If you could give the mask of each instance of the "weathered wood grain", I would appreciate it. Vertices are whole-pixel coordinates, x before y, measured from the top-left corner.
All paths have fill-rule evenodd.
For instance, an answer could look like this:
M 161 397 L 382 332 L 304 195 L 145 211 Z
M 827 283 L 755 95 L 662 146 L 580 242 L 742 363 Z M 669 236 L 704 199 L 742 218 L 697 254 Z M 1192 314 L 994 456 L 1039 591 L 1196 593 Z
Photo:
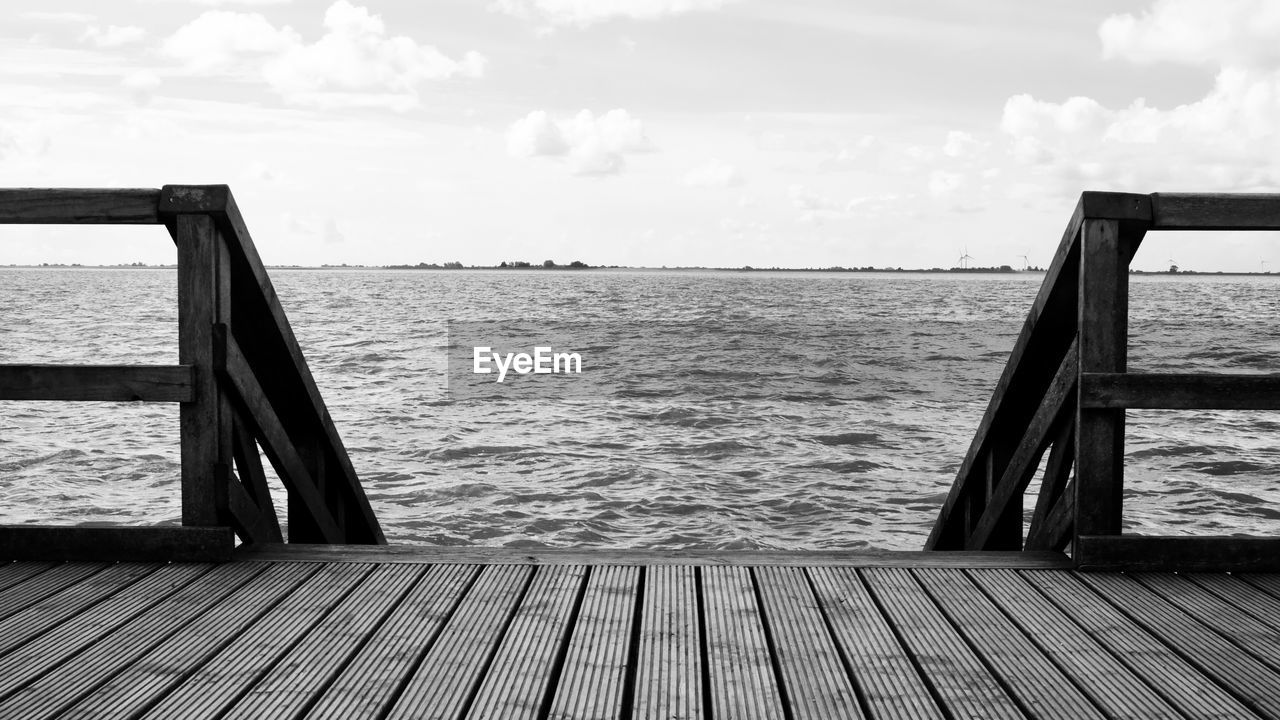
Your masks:
M 1280 375 L 1173 374 L 1107 373 L 1086 373 L 1081 376 L 1080 402 L 1087 408 L 1196 409 L 1233 409 L 1266 410 L 1280 409 Z
M 104 570 L 105 566 L 99 563 L 75 562 L 56 566 L 25 581 L 14 585 L 0 592 L 0 618 L 16 614 L 29 606 L 39 602 L 49 595 L 60 591 Z
M 1070 530 L 1055 534 L 1051 530 L 1049 522 L 1052 511 L 1064 498 L 1070 497 L 1067 492 L 1071 469 L 1075 454 L 1075 419 L 1073 410 L 1070 417 L 1061 419 L 1054 435 L 1052 447 L 1045 469 L 1036 503 L 1029 525 L 1024 550 L 1032 551 L 1061 550 L 1070 537 Z
M 821 610 L 803 568 L 764 567 L 752 570 L 759 596 L 761 617 L 766 618 L 773 657 L 786 692 L 786 702 L 790 717 L 796 719 L 865 718 L 854 687 L 832 636 L 828 630 Z
M 633 718 L 637 720 L 660 720 L 703 717 L 706 707 L 704 688 L 706 668 L 700 641 L 703 631 L 700 615 L 695 568 L 689 566 L 657 565 L 646 569 L 641 625 L 635 673 Z
M 712 717 L 779 719 L 784 717 L 782 690 L 775 675 L 760 608 L 757 604 L 750 572 L 747 568 L 708 566 L 699 569 L 705 625 L 706 669 L 710 691 Z
M 266 523 L 266 528 L 255 533 L 246 542 L 282 543 L 283 539 L 277 515 L 261 461 L 258 445 L 244 422 L 237 420 L 233 431 L 235 439 L 233 451 L 237 470 L 243 487 L 258 510 L 259 518 Z
M 19 188 L 15 189 L 0 189 L 0 224 L 159 224 L 161 220 L 158 214 L 160 191 L 155 189 L 119 189 Z
M 912 657 L 897 639 L 893 629 L 877 607 L 854 569 L 812 568 L 807 571 L 823 614 L 870 715 L 876 719 L 920 720 L 944 717 L 924 680 L 915 668 Z
M 53 563 L 32 561 L 0 561 L 0 591 L 17 584 L 54 566 Z
M 122 563 L 108 566 L 101 571 L 44 598 L 20 611 L 5 618 L 0 626 L 0 655 L 15 648 L 36 636 L 58 625 L 87 608 L 156 570 L 160 566 L 153 564 Z
M 1204 675 L 1161 640 L 1135 623 L 1069 573 L 1048 571 L 1019 571 L 1019 575 L 1066 615 L 1162 697 L 1190 718 L 1256 718 L 1255 714 L 1211 678 Z
M 1169 573 L 1139 573 L 1129 575 L 1184 612 L 1237 644 L 1274 669 L 1280 671 L 1280 635 L 1273 627 L 1238 608 L 1229 602 L 1182 576 Z
M 191 366 L 55 365 L 0 365 L 0 400 L 155 402 L 190 402 L 193 398 L 193 370 Z
M 1164 230 L 1280 230 L 1280 195 L 1274 194 L 1159 193 L 1151 193 L 1153 228 Z
M 1125 536 L 1082 536 L 1077 539 L 1076 559 L 1083 570 L 1167 571 L 1194 572 L 1217 571 L 1246 572 L 1280 572 L 1280 538 L 1217 536 Z
M 16 526 L 0 526 L 0 556 L 13 560 L 69 560 L 92 561 L 168 562 L 223 562 L 231 559 L 234 548 L 234 537 L 229 527 L 139 526 L 63 526 L 20 525 Z
M 622 716 L 624 696 L 641 569 L 634 566 L 601 566 L 592 568 L 558 684 L 550 689 L 554 694 L 549 717 L 558 720 L 610 720 Z

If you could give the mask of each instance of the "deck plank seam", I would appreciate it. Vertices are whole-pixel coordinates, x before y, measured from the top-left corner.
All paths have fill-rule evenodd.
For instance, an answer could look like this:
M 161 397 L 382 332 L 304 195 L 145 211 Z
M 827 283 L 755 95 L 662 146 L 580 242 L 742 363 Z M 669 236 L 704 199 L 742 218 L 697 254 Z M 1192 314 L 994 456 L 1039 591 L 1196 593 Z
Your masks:
M 867 595 L 876 611 L 884 620 L 898 647 L 907 659 L 930 696 L 939 712 L 948 720 L 956 720 L 956 716 L 944 700 L 940 690 L 924 668 L 918 655 L 910 650 L 910 646 L 905 639 L 901 630 L 888 613 L 881 598 L 876 594 L 864 576 L 864 569 L 855 569 L 849 574 L 862 588 Z M 867 717 L 875 717 L 869 713 Z
M 448 610 L 444 614 L 429 638 L 426 638 L 412 662 L 408 665 L 396 686 L 383 700 L 383 705 L 373 720 L 385 720 L 393 710 L 423 663 L 478 581 L 483 570 L 483 566 L 475 565 L 471 567 L 471 577 L 466 583 L 463 589 L 457 594 Z
M 1260 575 L 1252 573 L 1245 574 L 1233 574 L 1232 576 L 1245 582 L 1277 601 L 1280 602 L 1280 574 L 1272 574 Z
M 714 712 L 710 662 L 709 641 L 707 627 L 707 616 L 703 574 L 703 566 L 694 566 L 694 584 L 698 630 L 698 650 L 700 662 L 700 679 L 701 699 L 703 706 L 703 720 L 715 720 Z
M 28 579 L 39 575 L 54 567 L 58 563 L 31 561 L 7 561 L 3 568 L 6 572 L 0 574 L 0 593 Z M 24 574 L 23 571 L 42 564 L 46 566 Z M 29 566 L 15 571 L 11 569 L 24 563 Z
M 870 702 L 866 694 L 866 690 L 858 680 L 847 650 L 841 642 L 830 618 L 827 606 L 823 602 L 811 574 L 811 568 L 801 568 L 800 571 L 806 585 L 813 596 L 817 609 L 827 633 L 836 649 L 843 670 L 856 699 L 860 710 L 865 718 L 875 718 Z
M 57 671 L 71 661 L 112 637 L 137 619 L 213 571 L 216 566 L 207 566 L 204 571 L 196 574 L 183 583 L 176 585 L 150 602 L 143 604 L 113 627 L 102 633 L 88 643 L 76 649 L 25 680 L 20 684 L 6 690 L 0 690 L 0 703 L 4 702 L 50 674 Z M 51 628 L 4 653 L 0 653 L 0 657 L 15 652 L 55 631 L 60 625 Z M 260 570 L 249 573 L 247 578 L 237 588 L 246 583 L 259 574 Z M 91 609 L 86 608 L 71 618 L 64 620 L 63 624 L 68 623 Z
M 1225 632 L 1198 616 L 1199 613 L 1185 607 L 1168 593 L 1167 589 L 1162 590 L 1158 583 L 1153 583 L 1150 578 L 1143 579 L 1150 573 L 1126 574 L 1126 575 L 1157 596 L 1165 603 L 1185 614 L 1200 625 L 1232 645 L 1242 652 L 1250 656 L 1274 672 L 1280 673 L 1280 659 L 1267 657 L 1254 648 L 1250 647 L 1233 634 Z M 1247 613 L 1239 611 L 1243 614 L 1252 619 Z
M 589 582 L 595 570 L 595 566 L 587 565 L 584 569 L 574 600 L 557 648 L 551 663 L 537 714 L 538 720 L 548 720 L 563 673 L 564 667 L 577 625 Z
M 143 717 L 196 674 L 208 663 L 237 642 L 239 638 L 307 581 L 324 568 L 319 568 L 308 572 L 302 572 L 286 591 L 282 592 L 279 597 L 265 605 L 237 631 L 217 644 L 213 649 L 204 656 L 203 661 L 187 668 L 164 689 L 140 705 L 139 709 L 130 716 L 130 720 L 136 720 Z M 214 611 L 219 606 L 236 596 L 237 592 L 280 563 L 270 563 L 260 572 L 183 625 L 183 628 L 198 621 L 204 615 Z M 132 663 L 123 667 L 72 703 L 61 708 L 60 713 L 79 704 L 117 677 L 132 668 Z M 181 627 L 177 632 L 171 633 L 147 650 L 140 658 L 160 647 L 172 637 L 182 631 Z
M 1280 631 L 1280 612 L 1274 613 L 1261 612 L 1256 606 L 1251 607 L 1226 593 L 1218 583 L 1206 580 L 1202 573 L 1189 573 L 1184 576 L 1201 588 L 1229 604 L 1237 610 L 1275 631 Z M 1280 601 L 1263 592 L 1262 596 L 1273 604 L 1280 606 Z M 1239 581 L 1241 585 L 1245 584 Z
M 1111 644 L 1103 641 L 1094 631 L 1087 627 L 1061 602 L 1048 593 L 1043 587 L 1026 577 L 1028 570 L 1015 570 L 1019 578 L 1052 605 L 1100 646 L 1106 650 L 1134 675 L 1142 680 L 1152 691 L 1185 717 L 1190 717 L 1181 707 L 1182 703 L 1178 699 L 1147 679 L 1146 674 L 1138 667 L 1134 665 L 1131 659 L 1114 649 Z M 1166 649 L 1193 671 L 1237 701 L 1243 701 L 1236 694 L 1232 693 L 1214 678 L 1201 672 L 1180 653 L 1142 625 L 1125 616 L 1132 624 L 1132 629 L 1146 637 L 1150 642 Z M 1087 592 L 1098 598 L 1102 602 L 1114 607 L 1095 589 L 1083 583 L 1077 583 Z M 1251 711 L 1258 712 L 1253 707 L 1246 705 Z
M 638 571 L 631 617 L 631 625 L 628 632 L 628 648 L 619 712 L 619 720 L 629 720 L 634 716 L 636 688 L 642 631 L 644 599 L 647 588 L 648 567 L 641 565 Z
M 63 617 L 7 648 L 0 648 L 0 658 L 29 642 L 35 640 L 83 612 L 88 612 L 101 603 L 109 601 L 112 597 L 153 574 L 161 568 L 162 564 L 138 563 L 129 563 L 139 565 L 151 565 L 150 568 L 82 606 L 78 609 Z M 8 623 L 23 612 L 38 607 L 42 602 L 54 600 L 57 596 L 92 580 L 98 573 L 60 591 L 48 595 L 24 610 L 4 618 L 0 622 Z M 110 564 L 102 572 L 116 566 Z
M 5 701 L 65 667 L 80 657 L 93 652 L 98 646 L 116 639 L 118 634 L 127 631 L 132 624 L 177 594 L 185 590 L 214 572 L 218 566 L 213 566 L 171 590 L 123 620 L 109 631 L 100 635 L 89 643 L 60 659 L 31 678 L 27 679 L 22 685 L 0 696 L 0 701 Z M 129 664 L 125 663 L 96 680 L 71 697 L 57 699 L 61 704 L 50 712 L 49 716 L 55 716 L 78 704 L 129 668 Z M 136 653 L 135 659 L 148 653 L 199 619 L 198 613 L 173 627 L 156 634 L 145 647 Z M 212 607 L 223 601 L 265 571 L 265 566 L 262 570 L 248 571 L 243 579 L 224 591 L 218 599 L 208 607 Z
M 1034 720 L 1041 716 L 1016 690 L 1013 685 L 978 646 L 961 626 L 950 610 L 941 603 L 936 596 L 920 579 L 914 569 L 908 569 L 906 573 L 945 621 L 971 654 L 985 670 L 1009 700 L 1027 718 Z
M 974 569 L 962 570 L 968 580 L 987 600 L 1003 616 L 1035 647 L 1062 676 L 1104 716 L 1108 718 L 1116 717 L 1088 687 L 1076 678 L 1074 673 L 1056 657 L 1044 643 L 1022 625 L 1006 607 L 973 576 Z M 1133 678 L 1158 697 L 1165 700 L 1148 681 L 1128 668 L 1115 653 L 1105 646 L 1095 641 L 1074 619 L 1058 610 L 1057 606 L 1050 604 L 1066 621 L 1084 636 L 1089 638 L 1100 650 L 1129 672 Z M 1180 715 L 1186 715 L 1170 703 L 1170 707 Z M 1024 579 L 1018 577 L 1018 582 L 1029 585 Z
M 492 666 L 504 643 L 508 633 L 542 566 L 531 566 L 531 572 L 527 573 L 521 589 L 518 593 L 515 600 L 508 609 L 506 617 L 501 627 L 487 651 L 487 656 L 477 671 L 463 701 L 459 707 L 457 716 L 460 720 L 468 717 Z
M 399 606 L 418 584 L 425 581 L 425 576 L 439 566 L 431 565 L 424 565 L 415 576 L 387 607 L 376 622 L 372 624 L 361 640 L 353 645 L 342 662 L 335 666 L 327 679 L 316 690 L 312 697 L 300 706 L 295 714 L 297 718 L 306 717 L 332 686 L 383 627 Z
M 780 701 L 784 720 L 795 720 L 791 697 L 787 685 L 771 620 L 761 592 L 760 584 L 755 567 L 747 567 L 748 575 L 751 581 L 753 595 L 765 642 Z
M 1261 717 L 1276 717 L 1240 688 L 1235 687 L 1221 680 L 1219 669 L 1214 667 L 1201 658 L 1175 645 L 1161 634 L 1151 631 L 1150 624 L 1142 619 L 1120 602 L 1109 597 L 1087 579 L 1089 574 L 1078 572 L 1070 573 L 1130 621 L 1142 629 L 1171 652 L 1195 668 L 1205 677 L 1225 693 L 1233 697 L 1247 708 Z M 1165 610 L 1185 616 L 1188 621 L 1200 626 L 1213 635 L 1218 635 L 1198 620 L 1157 595 L 1157 599 L 1165 605 Z M 1128 577 L 1123 572 L 1113 574 Z
M 0 607 L 0 622 L 5 621 L 49 597 L 89 579 L 106 570 L 112 563 L 82 562 L 64 562 L 13 585 L 3 591 L 3 595 L 14 595 L 17 599 L 8 607 Z M 68 574 L 73 576 L 69 579 L 53 576 L 52 581 L 46 576 L 61 568 L 68 568 Z M 74 570 L 88 571 L 81 575 L 75 575 Z M 45 591 L 42 586 L 47 584 L 54 587 Z M 100 565 L 92 570 L 84 566 Z M 0 595 L 0 604 L 8 599 Z
M 324 610 L 316 614 L 315 618 L 304 627 L 295 631 L 295 636 L 277 650 L 272 657 L 263 662 L 263 667 L 257 670 L 234 695 L 228 698 L 216 714 L 218 718 L 225 716 L 248 695 L 272 670 L 281 658 L 286 657 L 301 643 L 348 597 L 369 578 L 376 566 L 372 564 L 365 564 L 363 572 L 351 585 L 329 601 Z M 299 583 L 285 593 L 272 605 L 273 609 L 297 593 L 304 583 Z M 245 626 L 236 637 L 248 632 L 254 628 L 271 610 L 267 610 Z M 221 655 L 221 649 L 219 653 L 209 655 L 201 667 Z M 182 685 L 174 684 L 166 696 Z

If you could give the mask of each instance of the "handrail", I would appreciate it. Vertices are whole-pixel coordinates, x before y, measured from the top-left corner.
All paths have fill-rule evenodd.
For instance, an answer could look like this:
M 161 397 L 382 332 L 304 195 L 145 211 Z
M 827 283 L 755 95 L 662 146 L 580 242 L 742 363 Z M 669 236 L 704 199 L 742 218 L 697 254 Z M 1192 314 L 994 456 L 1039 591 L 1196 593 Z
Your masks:
M 131 538 L 109 542 L 113 559 L 227 559 L 234 545 L 232 532 L 248 544 L 283 541 L 258 454 L 261 445 L 287 490 L 290 543 L 386 544 L 382 532 L 228 186 L 167 186 L 160 189 L 0 189 L 0 224 L 164 224 L 178 248 L 179 366 L 0 366 L 0 400 L 133 400 L 180 403 L 182 475 L 182 527 L 112 528 L 114 534 Z M 102 528 L 0 527 L 6 545 L 0 551 L 6 558 L 91 559 L 103 553 Z
M 1081 197 L 926 545 L 927 550 L 1070 550 L 1081 567 L 1197 568 L 1280 569 L 1280 538 L 1174 538 L 1122 536 L 1124 408 L 1183 408 L 1280 409 L 1280 376 L 1154 375 L 1127 373 L 1128 267 L 1148 230 L 1280 230 L 1280 195 L 1158 193 L 1149 195 L 1085 192 Z M 1023 539 L 1023 497 L 1046 451 L 1049 455 L 1029 529 Z

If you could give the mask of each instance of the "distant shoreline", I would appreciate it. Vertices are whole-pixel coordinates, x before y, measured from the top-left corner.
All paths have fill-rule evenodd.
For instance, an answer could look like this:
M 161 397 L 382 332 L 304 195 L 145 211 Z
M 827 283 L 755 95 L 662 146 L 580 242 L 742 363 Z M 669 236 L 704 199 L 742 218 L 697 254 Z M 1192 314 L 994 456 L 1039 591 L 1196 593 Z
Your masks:
M 518 273 L 548 271 L 590 272 L 595 271 L 699 272 L 748 273 L 814 273 L 992 275 L 1044 274 L 1045 270 L 1035 266 L 1024 269 L 982 267 L 978 268 L 911 268 L 839 267 L 817 268 L 667 266 L 659 267 L 637 266 L 519 266 L 477 266 L 449 267 L 438 265 L 343 265 L 312 266 L 292 265 L 266 265 L 268 270 L 364 270 L 368 271 L 403 270 L 452 272 L 484 271 L 511 272 Z M 177 265 L 116 264 L 100 265 L 43 263 L 36 265 L 9 264 L 0 266 L 0 269 L 81 270 L 175 270 Z M 1131 275 L 1165 276 L 1280 277 L 1280 272 L 1179 270 L 1178 272 L 1130 270 Z

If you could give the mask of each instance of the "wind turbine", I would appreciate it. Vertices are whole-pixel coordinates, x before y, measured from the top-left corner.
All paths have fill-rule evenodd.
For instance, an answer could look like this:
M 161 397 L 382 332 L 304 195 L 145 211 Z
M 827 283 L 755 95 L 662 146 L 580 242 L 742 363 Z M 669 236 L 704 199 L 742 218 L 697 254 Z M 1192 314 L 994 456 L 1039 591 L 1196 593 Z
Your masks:
M 959 259 L 960 264 L 962 269 L 967 269 L 967 261 L 975 259 L 967 253 L 967 245 Z
M 1024 254 L 1020 256 L 1024 261 L 1023 271 L 1029 269 L 1029 259 L 1027 255 Z
M 1268 272 L 1267 269 L 1268 261 L 1264 260 L 1262 260 L 1260 264 L 1261 264 L 1261 270 L 1264 274 Z

